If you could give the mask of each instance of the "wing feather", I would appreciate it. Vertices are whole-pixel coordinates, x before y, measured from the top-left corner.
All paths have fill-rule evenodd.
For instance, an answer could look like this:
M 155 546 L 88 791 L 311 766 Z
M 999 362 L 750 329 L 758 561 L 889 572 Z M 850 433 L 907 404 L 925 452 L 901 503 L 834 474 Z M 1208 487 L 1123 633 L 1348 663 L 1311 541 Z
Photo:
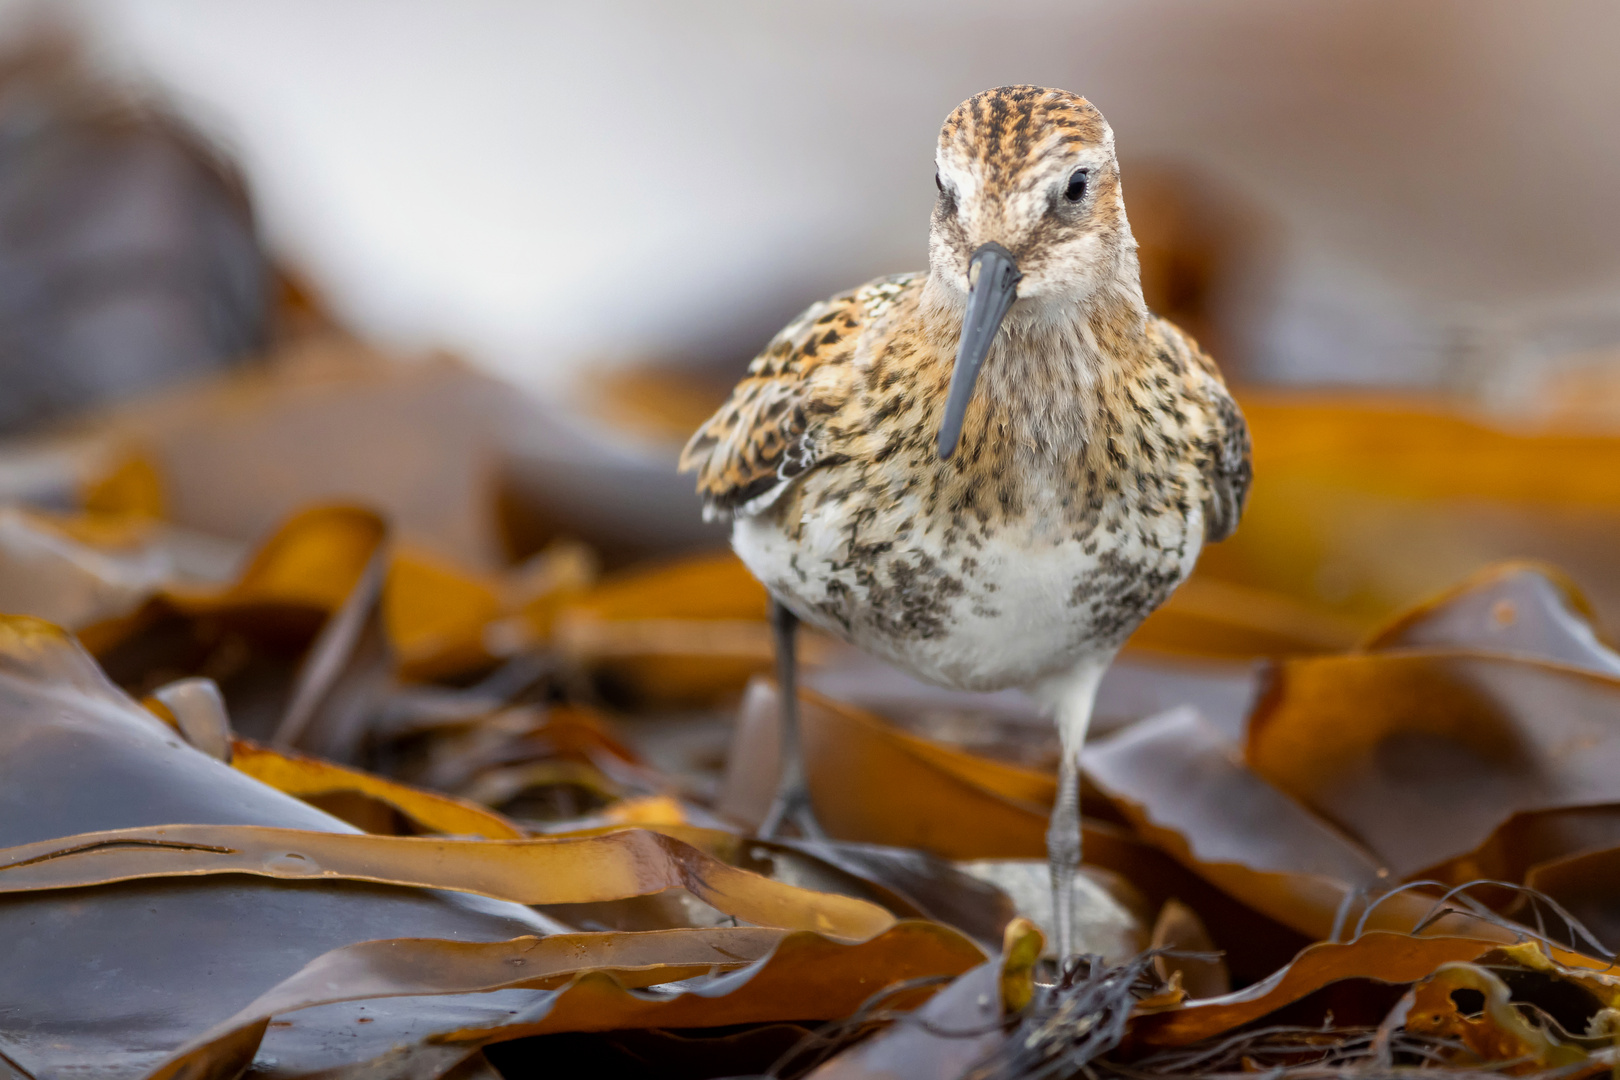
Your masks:
M 1215 421 L 1211 435 L 1211 453 L 1204 472 L 1208 493 L 1204 502 L 1206 541 L 1213 542 L 1224 540 L 1237 530 L 1252 479 L 1251 449 L 1249 431 L 1238 406 L 1223 384 L 1217 384 L 1211 395 Z
M 821 446 L 821 420 L 837 410 L 848 383 L 847 372 L 863 332 L 913 280 L 912 274 L 877 281 L 811 306 L 781 331 L 755 359 L 724 405 L 691 437 L 680 458 L 680 472 L 695 472 L 706 518 L 756 514 L 769 506 L 794 479 L 833 459 Z
M 1153 328 L 1176 357 L 1187 381 L 1189 396 L 1200 405 L 1199 466 L 1205 483 L 1204 512 L 1205 536 L 1207 542 L 1223 541 L 1237 529 L 1252 479 L 1250 434 L 1245 420 L 1213 361 L 1189 336 L 1166 320 L 1157 317 Z

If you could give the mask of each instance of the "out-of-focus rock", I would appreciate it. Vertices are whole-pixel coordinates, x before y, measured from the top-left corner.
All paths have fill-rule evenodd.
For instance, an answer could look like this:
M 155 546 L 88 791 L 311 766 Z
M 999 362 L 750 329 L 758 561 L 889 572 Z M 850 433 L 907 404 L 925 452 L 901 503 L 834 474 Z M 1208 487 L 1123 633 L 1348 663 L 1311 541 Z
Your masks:
M 610 371 L 577 387 L 574 401 L 536 404 L 532 421 L 510 431 L 501 476 L 503 527 L 517 555 L 527 555 L 560 538 L 587 540 L 611 567 L 623 566 L 645 558 L 724 547 L 729 530 L 725 524 L 703 522 L 691 477 L 676 473 L 679 450 L 687 438 L 725 398 L 728 388 L 664 366 Z
M 231 164 L 172 115 L 87 73 L 67 38 L 47 35 L 0 59 L 0 386 L 0 433 L 14 431 L 231 366 L 264 346 L 270 324 L 272 271 L 261 248 L 246 190 Z
M 97 416 L 83 424 L 84 435 L 113 445 L 138 447 L 163 477 L 169 519 L 192 529 L 241 540 L 258 540 L 294 511 L 315 503 L 345 502 L 372 507 L 389 518 L 400 537 L 475 567 L 502 561 L 493 486 L 503 428 L 515 407 L 511 388 L 445 357 L 393 359 L 336 336 L 305 339 L 279 351 L 267 365 L 196 383 Z

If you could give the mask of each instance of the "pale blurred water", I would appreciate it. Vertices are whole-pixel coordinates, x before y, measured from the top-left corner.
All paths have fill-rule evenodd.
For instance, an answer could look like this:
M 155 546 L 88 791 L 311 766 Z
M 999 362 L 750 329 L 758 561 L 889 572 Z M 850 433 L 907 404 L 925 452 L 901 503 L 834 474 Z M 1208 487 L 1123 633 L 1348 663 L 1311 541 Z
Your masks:
M 1009 2 L 667 3 L 619 0 L 584 5 L 504 0 L 79 0 L 52 9 L 76 11 L 107 66 L 165 86 L 185 111 L 240 152 L 273 243 L 315 278 L 350 322 L 387 342 L 446 344 L 531 386 L 555 385 L 583 367 L 626 358 L 703 357 L 736 364 L 804 302 L 870 276 L 923 265 L 936 125 L 963 96 L 1014 81 L 1060 85 L 1090 95 L 1116 126 L 1127 175 L 1142 162 L 1173 161 L 1218 178 L 1273 218 L 1277 243 L 1265 273 L 1230 299 L 1230 365 L 1256 380 L 1421 385 L 1511 384 L 1566 327 L 1605 327 L 1620 308 L 1620 128 L 1611 117 L 1620 93 L 1620 7 L 1595 0 L 1431 0 Z

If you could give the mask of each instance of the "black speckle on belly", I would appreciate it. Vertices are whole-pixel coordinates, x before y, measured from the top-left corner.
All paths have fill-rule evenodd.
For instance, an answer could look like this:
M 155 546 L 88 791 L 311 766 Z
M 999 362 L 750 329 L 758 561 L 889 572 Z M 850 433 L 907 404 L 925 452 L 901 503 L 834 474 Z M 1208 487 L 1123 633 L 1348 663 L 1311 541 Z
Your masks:
M 824 597 L 815 607 L 829 619 L 849 632 L 858 623 L 862 631 L 895 641 L 926 640 L 943 636 L 951 630 L 952 602 L 967 591 L 964 580 L 931 555 L 917 551 L 895 552 L 887 543 L 852 547 L 847 560 L 831 568 L 851 576 L 853 588 L 842 580 L 842 574 L 829 575 Z
M 1162 604 L 1181 581 L 1182 573 L 1179 561 L 1161 558 L 1142 560 L 1130 559 L 1117 552 L 1105 552 L 1100 556 L 1096 570 L 1076 582 L 1069 598 L 1071 608 L 1085 608 L 1095 640 L 1113 645 L 1121 644 L 1149 614 Z
M 847 638 L 851 630 L 857 601 L 844 581 L 836 577 L 828 577 L 825 581 L 825 589 L 823 598 L 813 604 L 814 608 L 832 623 L 841 626 Z

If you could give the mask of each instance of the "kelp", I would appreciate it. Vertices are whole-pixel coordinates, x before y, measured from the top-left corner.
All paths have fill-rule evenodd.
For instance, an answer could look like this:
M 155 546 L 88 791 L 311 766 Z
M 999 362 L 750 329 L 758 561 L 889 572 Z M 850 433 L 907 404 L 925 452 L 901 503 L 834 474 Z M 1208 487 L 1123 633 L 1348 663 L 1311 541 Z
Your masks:
M 478 945 L 442 940 L 394 940 L 363 943 L 324 954 L 238 1012 L 195 1039 L 151 1074 L 151 1080 L 203 1075 L 240 1066 L 244 1050 L 273 1018 L 315 1006 L 378 998 L 487 993 L 516 987 L 549 990 L 503 1024 L 444 1031 L 437 1038 L 470 1049 L 494 1041 L 558 1031 L 604 1030 L 627 1027 L 683 1027 L 683 1014 L 723 1024 L 793 1019 L 826 1019 L 854 1009 L 865 992 L 866 970 L 887 970 L 903 981 L 923 975 L 955 975 L 976 963 L 981 954 L 964 940 L 929 924 L 900 924 L 863 943 L 834 943 L 810 932 L 786 935 L 750 928 L 650 932 L 642 934 L 565 934 Z M 657 987 L 702 977 L 708 977 L 691 986 L 657 992 Z
M 1620 744 L 1607 736 L 1620 705 L 1620 677 L 1514 655 L 1404 651 L 1283 661 L 1269 691 L 1251 718 L 1245 756 L 1258 773 L 1362 839 L 1402 878 L 1478 847 L 1514 812 L 1620 802 Z
M 956 974 L 984 955 L 962 935 L 932 923 L 893 935 L 894 917 L 868 901 L 811 891 L 728 865 L 675 839 L 630 829 L 584 838 L 488 840 L 369 836 L 186 745 L 174 731 L 113 687 L 69 638 L 43 623 L 15 618 L 0 622 L 0 690 L 8 704 L 5 798 L 16 807 L 0 830 L 12 845 L 0 859 L 0 919 L 16 948 L 0 987 L 11 1021 L 7 1053 L 33 1072 L 74 1063 L 134 1076 L 173 1046 L 248 1004 L 241 991 L 272 986 L 303 958 L 410 927 L 450 948 L 467 939 L 544 935 L 563 928 L 524 905 L 457 894 L 511 895 L 529 903 L 581 903 L 678 887 L 729 906 L 732 891 L 778 897 L 762 908 L 738 907 L 744 922 L 784 922 L 871 942 L 852 961 L 814 961 L 850 973 L 822 983 L 815 1007 L 750 995 L 743 1019 L 810 1019 L 868 993 L 871 974 L 891 958 L 899 973 Z M 474 992 L 444 1008 L 417 993 L 381 1010 L 356 1032 L 377 1033 L 342 1050 L 342 1062 L 386 1052 L 403 1030 L 462 1031 L 512 1016 L 496 989 Z M 729 959 L 658 950 L 667 937 L 603 933 L 585 938 L 661 967 L 655 981 L 676 981 L 761 958 L 757 943 L 782 940 L 781 930 L 729 925 L 708 933 Z M 355 1019 L 317 1010 L 283 1029 L 258 1019 L 230 1035 L 222 1052 L 235 1068 L 263 1035 L 277 1060 L 332 1061 L 330 1023 L 351 1029 Z M 58 1045 L 54 1018 L 77 1014 L 62 996 L 82 993 L 84 974 L 104 962 L 145 973 L 103 1003 L 129 1019 L 100 1027 L 101 1037 Z M 241 764 L 326 783 L 336 781 L 393 797 L 427 818 L 457 810 L 488 828 L 499 818 L 342 770 L 299 770 L 299 760 L 241 745 Z M 79 820 L 125 827 L 39 839 L 28 832 L 64 819 L 42 815 L 41 795 L 64 790 L 57 777 L 63 769 L 89 787 L 66 792 Z M 573 974 L 604 967 L 581 962 L 569 936 L 538 938 L 574 959 Z M 607 994 L 606 984 L 588 982 L 551 1002 L 572 1010 L 576 995 Z M 41 949 L 55 955 L 57 979 L 40 983 Z M 134 1004 L 162 1002 L 162 1024 Z M 733 883 L 714 892 L 690 872 Z M 127 825 L 142 818 L 198 824 Z M 137 1031 L 144 1052 L 127 1051 Z M 555 1018 L 548 1030 L 570 1029 Z
M 1130 925 L 1122 955 L 1056 966 L 1034 928 L 1056 758 L 1049 724 L 1028 702 L 933 689 L 807 633 L 801 713 L 812 800 L 829 837 L 752 837 L 777 780 L 777 712 L 763 590 L 731 555 L 627 561 L 628 546 L 581 546 L 549 506 L 545 549 L 505 566 L 468 540 L 466 491 L 436 540 L 416 509 L 233 504 L 232 544 L 263 535 L 237 570 L 181 568 L 170 517 L 206 524 L 197 501 L 235 463 L 176 477 L 175 458 L 215 422 L 178 414 L 184 432 L 115 453 L 76 511 L 1 510 L 0 587 L 70 621 L 88 648 L 37 620 L 0 618 L 0 932 L 12 947 L 0 972 L 0 1059 L 30 1076 L 455 1076 L 470 1080 L 616 1062 L 654 1077 L 756 1071 L 841 1077 L 1188 1076 L 1261 1069 L 1309 1076 L 1416 1071 L 1594 1074 L 1612 1067 L 1620 1004 L 1607 948 L 1620 934 L 1620 795 L 1610 782 L 1620 664 L 1600 625 L 1614 601 L 1583 541 L 1620 518 L 1613 482 L 1582 464 L 1547 487 L 1525 463 L 1576 449 L 1606 461 L 1613 441 L 1506 433 L 1410 407 L 1253 400 L 1258 474 L 1249 520 L 1133 638 L 1099 696 L 1097 735 L 1083 754 L 1086 892 Z M 232 446 L 274 443 L 268 418 L 352 398 L 372 375 L 273 387 L 273 408 L 240 387 L 213 395 L 246 429 Z M 1485 566 L 1493 552 L 1569 559 L 1592 601 L 1557 568 L 1527 561 Z M 439 370 L 398 399 L 454 383 Z
M 361 800 L 384 807 L 401 817 L 412 833 L 431 833 L 499 839 L 517 839 L 526 835 L 523 829 L 478 803 L 392 781 L 370 773 L 340 766 L 321 759 L 266 747 L 246 740 L 234 740 L 230 762 L 234 768 L 270 786 L 347 818 L 337 807 L 348 807 L 357 814 L 366 812 L 355 804 Z
M 0 895 L 147 879 L 246 874 L 286 880 L 353 881 L 467 892 L 527 905 L 576 904 L 628 898 L 680 887 L 727 914 L 758 925 L 814 930 L 843 938 L 866 938 L 894 921 L 883 909 L 857 900 L 804 890 L 726 865 L 670 837 L 642 830 L 621 830 L 593 837 L 490 841 L 366 835 L 250 826 L 175 825 L 79 834 L 0 850 Z
M 1374 630 L 1400 611 L 1496 561 L 1533 558 L 1559 566 L 1590 593 L 1595 608 L 1612 620 L 1619 615 L 1610 540 L 1620 523 L 1620 441 L 1604 434 L 1508 425 L 1474 415 L 1454 401 L 1383 395 L 1334 395 L 1272 391 L 1246 393 L 1241 401 L 1253 436 L 1255 478 L 1239 535 L 1202 553 L 1198 576 L 1272 592 Z

